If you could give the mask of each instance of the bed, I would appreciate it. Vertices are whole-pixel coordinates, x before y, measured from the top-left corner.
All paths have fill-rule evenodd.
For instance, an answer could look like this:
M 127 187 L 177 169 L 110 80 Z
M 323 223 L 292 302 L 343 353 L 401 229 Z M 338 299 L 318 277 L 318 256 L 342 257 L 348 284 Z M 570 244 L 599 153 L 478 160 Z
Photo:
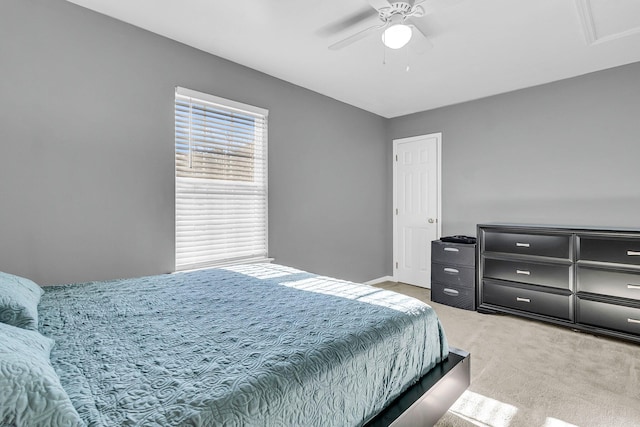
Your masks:
M 55 342 L 48 357 L 67 399 L 62 414 L 53 414 L 62 425 L 119 426 L 306 426 L 417 425 L 429 425 L 439 418 L 468 385 L 469 357 L 465 352 L 450 349 L 437 316 L 429 306 L 413 298 L 372 287 L 316 275 L 276 264 L 252 264 L 122 280 L 46 287 L 37 307 L 37 331 L 46 339 Z M 53 405 L 43 404 L 47 412 Z

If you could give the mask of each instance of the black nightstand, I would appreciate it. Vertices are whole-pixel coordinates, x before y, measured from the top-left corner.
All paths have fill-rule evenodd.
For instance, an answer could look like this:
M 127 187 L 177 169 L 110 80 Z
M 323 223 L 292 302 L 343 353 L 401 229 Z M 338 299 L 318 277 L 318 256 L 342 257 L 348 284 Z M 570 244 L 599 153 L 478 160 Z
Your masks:
M 431 263 L 431 301 L 468 310 L 476 310 L 476 244 L 451 243 L 438 240 L 432 242 Z

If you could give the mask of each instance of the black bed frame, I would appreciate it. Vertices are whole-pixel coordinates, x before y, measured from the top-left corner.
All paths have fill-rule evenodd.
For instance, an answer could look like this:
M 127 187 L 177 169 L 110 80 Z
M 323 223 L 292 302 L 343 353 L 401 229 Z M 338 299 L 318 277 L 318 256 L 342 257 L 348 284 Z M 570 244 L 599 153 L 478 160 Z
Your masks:
M 470 354 L 463 350 L 451 348 L 448 357 L 422 377 L 418 382 L 407 390 L 375 417 L 365 424 L 366 427 L 380 427 L 384 426 L 401 427 L 431 427 L 439 420 L 470 385 Z

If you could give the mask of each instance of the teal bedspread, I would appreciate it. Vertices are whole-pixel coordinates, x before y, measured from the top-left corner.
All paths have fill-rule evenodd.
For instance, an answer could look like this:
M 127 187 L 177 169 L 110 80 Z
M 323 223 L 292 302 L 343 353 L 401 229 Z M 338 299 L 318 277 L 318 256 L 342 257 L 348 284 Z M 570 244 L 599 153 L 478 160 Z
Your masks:
M 40 332 L 56 341 L 50 359 L 80 416 L 91 426 L 359 426 L 369 419 L 448 354 L 447 341 L 433 309 L 418 300 L 373 287 L 322 277 L 274 264 L 257 264 L 122 280 L 47 287 L 39 305 Z

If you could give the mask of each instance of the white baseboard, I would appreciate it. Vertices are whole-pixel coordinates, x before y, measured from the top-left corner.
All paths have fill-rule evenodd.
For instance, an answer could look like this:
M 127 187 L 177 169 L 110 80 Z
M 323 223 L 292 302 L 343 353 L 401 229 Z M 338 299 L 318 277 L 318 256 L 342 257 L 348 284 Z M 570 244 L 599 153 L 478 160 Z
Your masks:
M 394 278 L 391 276 L 386 276 L 382 277 L 365 282 L 363 283 L 369 285 L 373 285 L 384 282 L 389 281 L 394 281 Z

